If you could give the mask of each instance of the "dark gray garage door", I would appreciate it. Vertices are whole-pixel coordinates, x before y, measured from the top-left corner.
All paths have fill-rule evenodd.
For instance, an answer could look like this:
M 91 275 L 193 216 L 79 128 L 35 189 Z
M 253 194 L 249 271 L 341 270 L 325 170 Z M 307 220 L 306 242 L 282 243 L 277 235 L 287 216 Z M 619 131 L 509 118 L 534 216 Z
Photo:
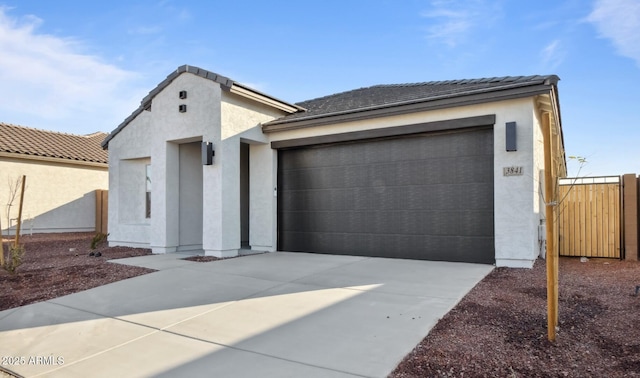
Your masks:
M 483 128 L 470 131 L 418 135 L 280 150 L 278 167 L 278 250 L 367 256 L 488 263 L 494 263 L 493 128 Z

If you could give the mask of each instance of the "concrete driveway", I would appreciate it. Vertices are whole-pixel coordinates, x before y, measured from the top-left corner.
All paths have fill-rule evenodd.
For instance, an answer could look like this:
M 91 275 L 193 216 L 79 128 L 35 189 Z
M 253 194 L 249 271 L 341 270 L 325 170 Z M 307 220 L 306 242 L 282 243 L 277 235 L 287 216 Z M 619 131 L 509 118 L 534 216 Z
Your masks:
M 494 267 L 486 265 L 279 252 L 206 263 L 197 263 L 178 259 L 178 254 L 139 257 L 117 261 L 134 265 L 154 267 L 160 271 L 44 302 L 0 312 L 0 366 L 25 376 L 104 377 L 177 376 L 202 377 L 386 377 L 400 361 L 459 300 Z

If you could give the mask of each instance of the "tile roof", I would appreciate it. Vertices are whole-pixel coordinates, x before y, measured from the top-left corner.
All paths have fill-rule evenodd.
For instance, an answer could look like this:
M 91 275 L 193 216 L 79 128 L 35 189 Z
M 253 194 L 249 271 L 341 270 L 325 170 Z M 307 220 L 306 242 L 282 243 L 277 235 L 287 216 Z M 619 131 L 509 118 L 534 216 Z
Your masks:
M 477 94 L 482 94 L 511 89 L 551 84 L 556 85 L 559 79 L 556 75 L 511 76 L 488 78 L 459 80 L 435 81 L 416 83 L 380 85 L 357 89 L 305 101 L 295 104 L 307 110 L 288 115 L 273 121 L 266 123 L 266 125 L 272 125 L 296 121 L 364 111 L 418 103 Z
M 99 163 L 108 164 L 108 151 L 101 149 L 101 143 L 108 134 L 102 132 L 98 132 L 87 135 L 77 135 L 48 131 L 2 123 L 0 121 L 0 152 L 23 155 L 52 158 L 82 162 Z

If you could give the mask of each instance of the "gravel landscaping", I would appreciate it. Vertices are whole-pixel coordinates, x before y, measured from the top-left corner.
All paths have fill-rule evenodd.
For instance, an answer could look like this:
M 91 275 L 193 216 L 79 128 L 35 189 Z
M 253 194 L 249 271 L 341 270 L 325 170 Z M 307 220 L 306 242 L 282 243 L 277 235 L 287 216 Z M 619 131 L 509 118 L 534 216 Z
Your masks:
M 409 377 L 640 377 L 640 296 L 635 296 L 635 287 L 640 284 L 640 263 L 608 259 L 593 259 L 583 262 L 578 258 L 560 258 L 559 328 L 556 342 L 547 341 L 546 318 L 546 277 L 544 260 L 537 261 L 533 269 L 517 269 L 497 268 L 478 284 L 456 307 L 437 323 L 435 327 L 398 366 L 389 376 L 394 378 Z M 93 233 L 74 233 L 26 236 L 22 238 L 25 248 L 24 262 L 14 275 L 0 269 L 0 311 L 69 294 L 154 271 L 149 269 L 110 263 L 106 260 L 151 254 L 148 249 L 124 248 L 108 248 L 104 242 L 90 250 Z M 194 258 L 193 261 L 211 261 L 216 259 Z
M 21 236 L 21 242 L 25 247 L 23 262 L 13 275 L 0 268 L 0 310 L 3 310 L 46 300 L 73 293 L 151 272 L 154 270 L 111 263 L 106 260 L 145 255 L 152 253 L 147 249 L 120 247 L 108 248 L 105 242 L 98 244 L 95 249 L 91 249 L 91 243 L 95 233 L 65 233 L 63 234 L 36 234 L 32 236 Z M 5 251 L 9 242 L 5 241 Z M 94 256 L 89 256 L 92 251 Z M 95 257 L 98 252 L 100 257 Z
M 636 285 L 640 285 L 640 263 L 608 259 L 593 259 L 583 262 L 578 258 L 561 258 L 559 273 L 559 328 L 555 343 L 547 341 L 546 294 L 546 278 L 545 261 L 538 259 L 533 269 L 517 269 L 497 268 L 478 284 L 452 311 L 447 314 L 390 376 L 394 378 L 409 377 L 640 377 L 640 297 L 634 295 Z

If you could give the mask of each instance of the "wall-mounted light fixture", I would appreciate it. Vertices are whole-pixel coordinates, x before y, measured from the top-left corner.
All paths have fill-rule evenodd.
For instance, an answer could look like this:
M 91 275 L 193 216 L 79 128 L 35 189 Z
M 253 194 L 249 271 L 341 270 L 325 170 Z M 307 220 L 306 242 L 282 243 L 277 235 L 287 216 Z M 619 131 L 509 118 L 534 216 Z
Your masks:
M 187 91 L 183 90 L 179 92 L 179 98 L 182 99 L 187 99 Z
M 201 147 L 202 164 L 205 165 L 212 165 L 213 163 L 213 157 L 215 156 L 215 152 L 213 149 L 213 144 L 209 142 L 202 142 Z
M 516 128 L 516 122 L 507 122 L 505 126 L 506 130 L 506 136 L 505 141 L 506 147 L 506 151 L 517 151 L 517 147 Z
M 179 112 L 181 113 L 185 113 L 187 110 L 187 105 L 185 104 L 180 104 L 179 107 Z

